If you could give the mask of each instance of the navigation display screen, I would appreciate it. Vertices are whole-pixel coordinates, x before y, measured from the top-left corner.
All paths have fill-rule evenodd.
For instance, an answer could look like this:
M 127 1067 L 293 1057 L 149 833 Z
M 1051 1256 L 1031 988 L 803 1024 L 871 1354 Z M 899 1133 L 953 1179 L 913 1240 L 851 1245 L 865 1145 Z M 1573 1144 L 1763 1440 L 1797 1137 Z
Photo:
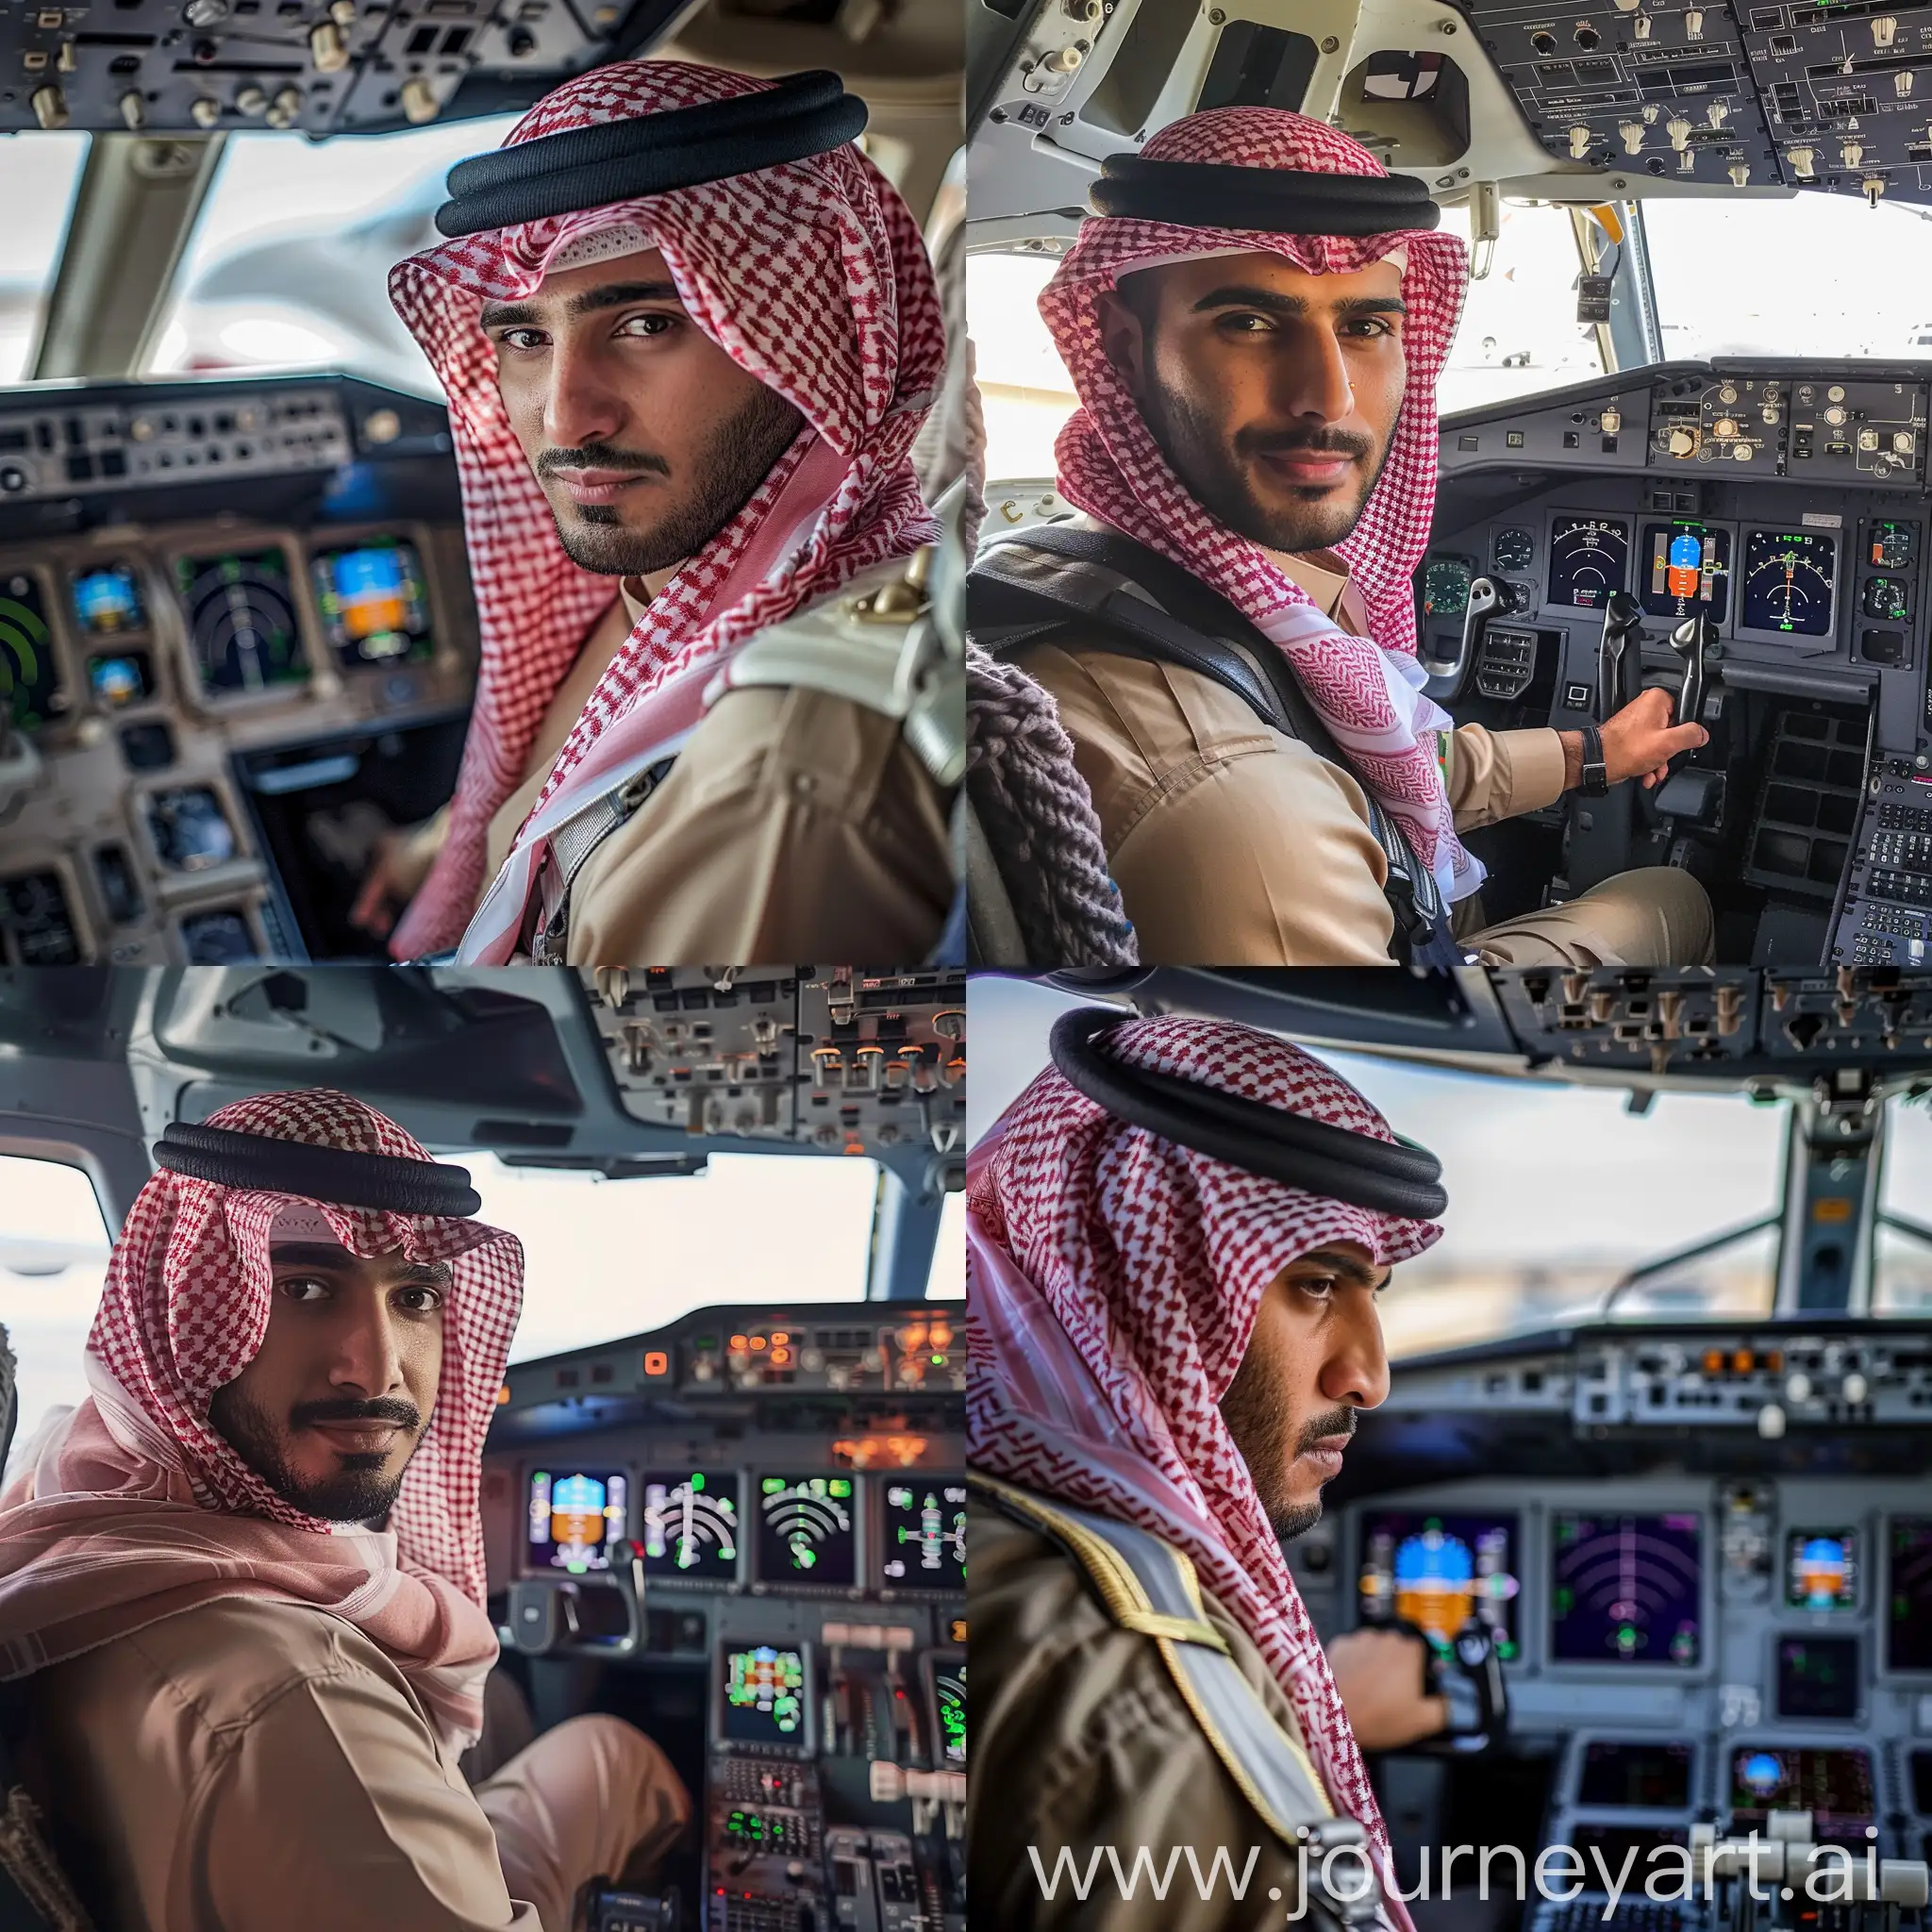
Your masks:
M 629 1478 L 615 1470 L 533 1470 L 528 1480 L 527 1557 L 531 1569 L 552 1568 L 575 1574 L 608 1570 L 619 1546 L 628 1536 Z
M 1734 1811 L 1733 1829 L 1743 1833 L 1775 1810 L 1810 1810 L 1820 1825 L 1829 1821 L 1862 1823 L 1875 1814 L 1873 1765 L 1870 1754 L 1860 1749 L 1810 1747 L 1777 1749 L 1740 1747 L 1733 1753 L 1730 1801 Z
M 1834 624 L 1837 538 L 1816 529 L 1787 532 L 1757 530 L 1747 535 L 1740 621 L 1747 628 L 1797 635 L 1826 636 Z
M 761 1581 L 826 1588 L 853 1588 L 858 1580 L 857 1486 L 849 1475 L 765 1475 L 758 1480 L 758 1574 Z
M 1702 1519 L 1696 1514 L 1596 1516 L 1560 1510 L 1552 1516 L 1552 1655 L 1555 1660 L 1690 1668 L 1700 1661 Z
M 1852 1528 L 1819 1530 L 1799 1528 L 1788 1532 L 1786 1542 L 1786 1606 L 1813 1612 L 1825 1612 L 1857 1609 L 1859 1600 L 1859 1532 Z
M 741 1479 L 737 1472 L 646 1472 L 642 1479 L 642 1525 L 643 1567 L 648 1577 L 729 1582 L 737 1579 L 741 1535 Z
M 1592 1740 L 1587 1744 L 1575 1802 L 1580 1805 L 1617 1808 L 1680 1808 L 1690 1805 L 1693 1749 L 1688 1742 Z
M 1857 1637 L 1784 1635 L 1777 1641 L 1776 1707 L 1779 1717 L 1849 1720 L 1857 1716 L 1860 1703 L 1860 1650 Z
M 1893 1517 L 1889 1524 L 1888 1627 L 1887 1665 L 1897 1671 L 1932 1671 L 1932 1517 Z
M 885 1479 L 874 1486 L 881 1512 L 877 1530 L 881 1575 L 887 1587 L 903 1590 L 925 1590 L 946 1593 L 962 1593 L 966 1586 L 966 1490 L 962 1480 L 921 1479 Z
M 722 1678 L 723 1735 L 727 1741 L 754 1744 L 806 1746 L 809 1691 L 805 1655 L 800 1649 L 760 1646 L 724 1651 Z
M 68 708 L 68 699 L 54 652 L 52 635 L 39 580 L 26 572 L 0 576 L 0 706 L 17 728 L 30 732 L 45 726 Z
M 314 557 L 311 565 L 318 608 L 333 651 L 344 669 L 425 659 L 433 654 L 428 601 L 421 563 L 414 545 L 399 539 L 382 539 L 353 548 L 333 551 Z
M 212 698 L 308 681 L 311 671 L 301 647 L 288 562 L 280 548 L 272 547 L 250 553 L 180 558 L 175 564 L 176 585 L 189 627 L 193 659 L 204 691 Z
M 1474 1618 L 1489 1627 L 1499 1657 L 1510 1660 L 1520 1654 L 1515 1610 L 1521 1588 L 1516 1564 L 1518 1521 L 1514 1515 L 1484 1516 L 1387 1511 L 1369 1514 L 1363 1521 L 1358 1590 L 1361 1620 L 1370 1625 L 1403 1621 L 1420 1627 L 1445 1654 L 1464 1625 Z

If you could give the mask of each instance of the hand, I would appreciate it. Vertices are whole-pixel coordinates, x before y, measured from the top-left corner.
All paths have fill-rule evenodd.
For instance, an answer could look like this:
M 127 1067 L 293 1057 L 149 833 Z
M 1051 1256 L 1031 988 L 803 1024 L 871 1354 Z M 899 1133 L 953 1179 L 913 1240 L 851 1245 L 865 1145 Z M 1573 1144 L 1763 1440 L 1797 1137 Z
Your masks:
M 1674 727 L 1671 721 L 1675 696 L 1666 689 L 1656 687 L 1645 690 L 1600 726 L 1607 780 L 1611 785 L 1640 775 L 1646 790 L 1654 787 L 1665 778 L 1671 758 L 1707 743 L 1708 732 L 1695 722 Z
M 1446 1698 L 1426 1694 L 1426 1646 L 1406 1631 L 1364 1628 L 1334 1638 L 1324 1649 L 1358 1746 L 1366 1753 L 1397 1749 L 1445 1729 L 1450 1720 Z
M 407 831 L 392 830 L 380 835 L 373 849 L 371 863 L 349 916 L 352 924 L 378 939 L 388 937 L 401 912 L 424 882 L 428 868 Z

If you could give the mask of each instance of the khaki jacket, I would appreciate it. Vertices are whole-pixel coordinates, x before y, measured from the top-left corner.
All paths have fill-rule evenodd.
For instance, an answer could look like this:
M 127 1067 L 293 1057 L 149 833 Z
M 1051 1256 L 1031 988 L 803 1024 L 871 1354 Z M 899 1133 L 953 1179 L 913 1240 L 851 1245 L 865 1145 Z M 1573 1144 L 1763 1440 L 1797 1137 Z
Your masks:
M 969 1520 L 974 1735 L 969 1788 L 968 1840 L 974 1921 L 1009 1932 L 1224 1932 L 1286 1924 L 1300 1897 L 1296 1857 L 1248 1803 L 1185 1703 L 1153 1640 L 1114 1624 L 1073 1557 L 1042 1533 L 976 1502 Z M 1292 1708 L 1250 1638 L 1203 1585 L 1203 1608 L 1278 1725 L 1297 1741 L 1301 1735 Z M 1047 1900 L 1030 1853 L 1053 1880 L 1064 1847 L 1081 1871 L 1111 1845 L 1126 1874 L 1144 1845 L 1158 1874 L 1180 1848 L 1164 1902 L 1154 1895 L 1143 1866 L 1131 1900 L 1104 1852 L 1083 1903 L 1064 1874 Z M 1223 1847 L 1238 1880 L 1257 1853 L 1240 1903 L 1212 1861 Z M 1209 1885 L 1205 1899 L 1188 1862 L 1189 1847 Z
M 1052 693 L 1098 814 L 1108 858 L 1145 964 L 1387 965 L 1393 921 L 1382 890 L 1388 864 L 1370 828 L 1368 803 L 1354 776 L 1267 725 L 1242 700 L 1208 677 L 1181 668 L 1083 648 L 1071 626 L 1024 654 L 1024 668 Z M 1457 831 L 1471 830 L 1551 805 L 1564 791 L 1565 763 L 1560 736 L 1550 728 L 1497 733 L 1469 724 L 1454 732 L 1445 780 Z M 1366 615 L 1339 558 L 1278 557 L 1274 558 L 1343 629 L 1360 635 Z
M 574 965 L 824 958 L 878 961 L 924 959 L 938 940 L 950 905 L 954 870 L 946 800 L 905 742 L 898 722 L 842 698 L 811 691 L 751 688 L 728 692 L 706 714 L 664 783 L 637 813 L 598 846 L 573 884 L 566 960 Z M 494 878 L 568 734 L 643 606 L 630 579 L 589 641 L 541 720 L 522 784 L 493 817 L 489 835 L 489 876 Z
M 34 1732 L 43 1788 L 70 1873 L 100 1905 L 112 1932 L 346 1932 L 346 1928 L 387 1926 L 425 1932 L 542 1932 L 536 1907 L 510 1900 L 491 1824 L 400 1671 L 351 1624 L 317 1609 L 278 1602 L 229 1598 L 180 1613 L 41 1673 L 34 1680 Z

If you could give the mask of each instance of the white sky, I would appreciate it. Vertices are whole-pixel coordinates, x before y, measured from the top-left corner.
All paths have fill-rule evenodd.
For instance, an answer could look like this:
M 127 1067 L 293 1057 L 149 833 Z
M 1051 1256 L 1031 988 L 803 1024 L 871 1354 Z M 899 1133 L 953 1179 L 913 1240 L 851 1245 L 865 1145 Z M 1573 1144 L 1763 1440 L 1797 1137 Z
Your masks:
M 849 1300 L 864 1296 L 877 1168 L 871 1160 L 780 1156 L 715 1156 L 705 1175 L 610 1182 L 590 1174 L 505 1167 L 488 1153 L 452 1156 L 470 1169 L 483 1202 L 480 1218 L 519 1235 L 526 1256 L 525 1307 L 510 1358 L 525 1360 L 660 1326 L 693 1307 L 711 1304 Z M 0 1156 L 0 1313 L 20 1361 L 21 1441 L 51 1404 L 76 1402 L 85 1393 L 79 1357 L 98 1300 L 108 1238 L 90 1184 L 80 1171 L 37 1160 Z M 929 1288 L 937 1294 L 963 1295 L 963 1222 L 958 1195 L 949 1198 Z M 31 1252 L 32 1242 L 64 1243 L 78 1251 L 55 1274 L 26 1275 L 8 1268 L 63 1259 Z

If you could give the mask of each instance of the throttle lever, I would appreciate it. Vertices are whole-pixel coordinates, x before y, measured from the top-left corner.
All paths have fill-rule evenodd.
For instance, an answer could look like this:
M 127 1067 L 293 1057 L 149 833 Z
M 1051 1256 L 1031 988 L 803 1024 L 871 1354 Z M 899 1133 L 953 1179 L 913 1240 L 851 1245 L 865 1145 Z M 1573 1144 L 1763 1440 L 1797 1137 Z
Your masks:
M 1453 689 L 1459 686 L 1467 671 L 1482 624 L 1491 613 L 1505 607 L 1504 596 L 1496 582 L 1488 576 L 1474 577 L 1469 589 L 1460 640 L 1455 656 L 1448 659 L 1425 656 L 1421 658 L 1422 667 L 1431 678 L 1449 680 Z
M 1606 723 L 1636 696 L 1641 677 L 1643 609 L 1636 598 L 1622 591 L 1612 593 L 1607 605 L 1597 667 L 1596 718 L 1599 724 Z

